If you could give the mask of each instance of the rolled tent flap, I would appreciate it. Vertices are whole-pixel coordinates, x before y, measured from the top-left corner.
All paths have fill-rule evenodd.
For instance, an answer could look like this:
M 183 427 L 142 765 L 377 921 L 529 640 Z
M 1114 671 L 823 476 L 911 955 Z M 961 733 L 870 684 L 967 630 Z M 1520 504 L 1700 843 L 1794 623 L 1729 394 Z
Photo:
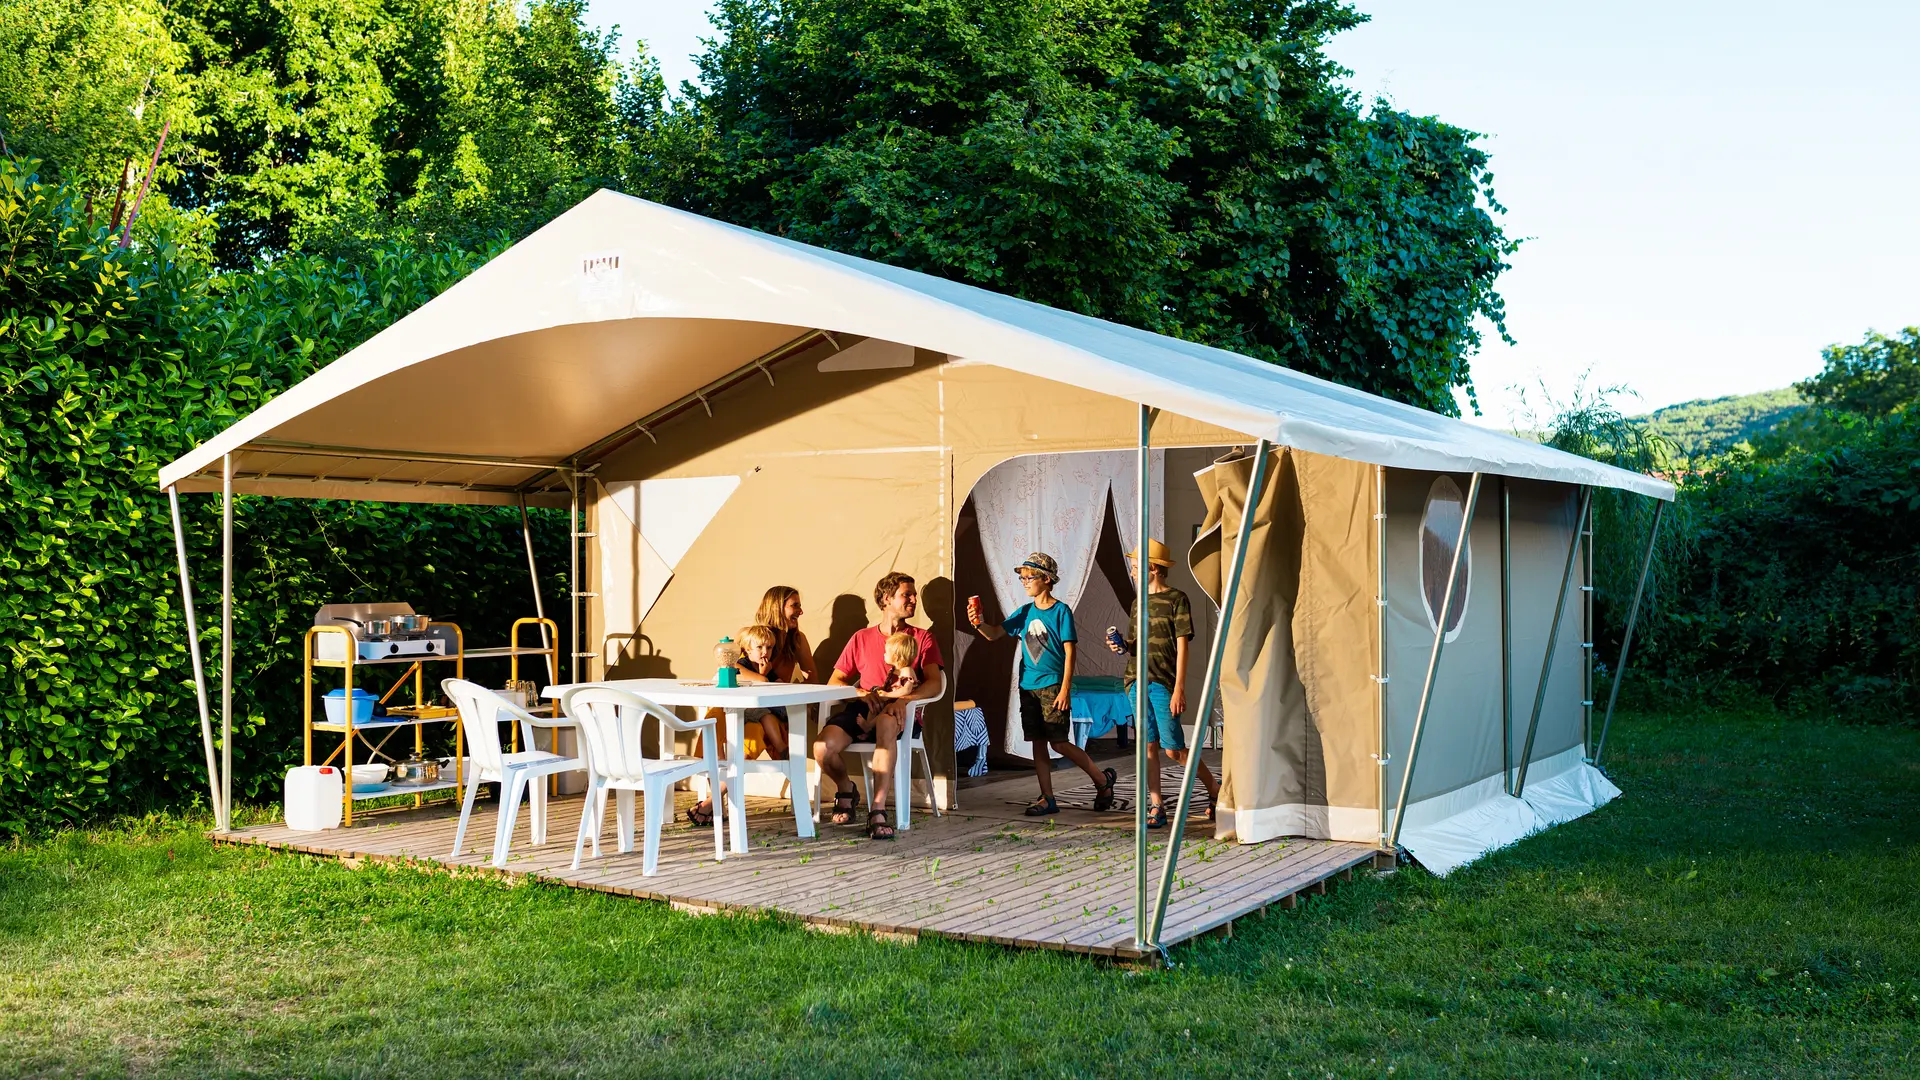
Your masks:
M 1266 488 L 1249 516 L 1246 501 L 1253 463 L 1251 456 L 1217 464 L 1197 475 L 1208 512 L 1189 562 L 1198 584 L 1219 606 L 1230 557 L 1244 519 L 1252 530 L 1234 619 L 1225 643 L 1219 689 L 1224 725 L 1221 792 L 1216 835 L 1249 843 L 1292 832 L 1301 833 L 1298 814 L 1289 812 L 1320 787 L 1318 752 L 1302 736 L 1305 696 L 1294 661 L 1292 617 L 1299 577 L 1300 545 L 1297 483 L 1291 453 L 1275 451 Z
M 1370 468 L 1358 463 L 1284 449 L 1275 452 L 1268 485 L 1251 516 L 1253 532 L 1221 673 L 1223 783 L 1218 835 L 1250 843 L 1287 835 L 1374 842 L 1379 828 L 1371 760 L 1376 738 L 1369 677 L 1374 668 Z M 1188 557 L 1196 580 L 1217 606 L 1242 519 L 1253 461 L 1244 457 L 1219 463 L 1195 475 L 1208 513 Z

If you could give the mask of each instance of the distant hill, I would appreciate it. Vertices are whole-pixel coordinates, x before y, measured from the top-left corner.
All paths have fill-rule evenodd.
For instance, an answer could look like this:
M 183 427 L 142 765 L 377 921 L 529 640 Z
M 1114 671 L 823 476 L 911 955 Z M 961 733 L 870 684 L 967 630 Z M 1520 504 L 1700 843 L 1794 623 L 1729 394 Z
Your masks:
M 1789 387 L 1757 393 L 1691 401 L 1669 406 L 1635 418 L 1668 441 L 1678 456 L 1690 459 L 1724 452 L 1740 442 L 1752 440 L 1770 430 L 1785 418 L 1805 408 L 1805 401 L 1796 389 Z

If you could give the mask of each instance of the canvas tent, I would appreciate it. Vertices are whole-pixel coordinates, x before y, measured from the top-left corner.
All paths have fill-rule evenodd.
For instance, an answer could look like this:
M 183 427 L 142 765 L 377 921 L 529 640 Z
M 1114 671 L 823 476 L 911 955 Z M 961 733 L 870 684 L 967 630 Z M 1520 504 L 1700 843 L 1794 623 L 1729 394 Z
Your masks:
M 1590 738 L 1583 594 L 1570 555 L 1587 486 L 1612 487 L 1667 501 L 1672 485 L 1215 348 L 1177 340 L 769 236 L 603 190 L 422 307 L 160 472 L 168 491 L 576 508 L 574 627 L 578 677 L 703 673 L 719 635 L 736 630 L 768 584 L 792 584 L 810 599 L 804 626 L 815 643 L 833 643 L 871 619 L 871 582 L 890 569 L 914 574 L 942 651 L 955 647 L 954 521 L 979 478 L 1019 455 L 1126 450 L 1149 474 L 1146 447 L 1254 448 L 1197 480 L 1211 498 L 1194 574 L 1220 590 L 1230 584 L 1244 498 L 1254 489 L 1241 616 L 1223 642 L 1221 688 L 1232 827 L 1243 841 L 1290 833 L 1400 842 L 1442 870 L 1534 828 L 1590 810 L 1614 790 L 1583 758 Z M 1569 596 L 1535 725 L 1529 724 L 1559 587 Z M 1433 584 L 1464 583 L 1437 658 Z M 1469 489 L 1479 498 L 1457 575 L 1437 563 L 1453 555 Z M 1526 728 L 1531 776 L 1521 798 L 1511 796 Z M 1192 479 L 1136 476 L 1131 498 Z M 938 761 L 940 798 L 952 799 L 950 745 Z M 950 716 L 930 723 L 930 743 L 950 738 Z M 1422 723 L 1425 741 L 1411 783 L 1406 770 Z

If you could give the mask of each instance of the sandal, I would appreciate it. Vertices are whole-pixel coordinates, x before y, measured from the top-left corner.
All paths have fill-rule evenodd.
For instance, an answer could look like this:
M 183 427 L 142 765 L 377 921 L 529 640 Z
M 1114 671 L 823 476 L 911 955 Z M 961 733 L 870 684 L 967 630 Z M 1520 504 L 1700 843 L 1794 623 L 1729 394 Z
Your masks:
M 1096 796 L 1093 803 L 1093 810 L 1102 812 L 1111 810 L 1115 801 L 1115 787 L 1117 780 L 1117 772 L 1111 768 L 1107 768 L 1103 771 L 1106 778 L 1105 784 L 1096 786 Z
M 852 823 L 856 808 L 856 789 L 851 787 L 836 792 L 830 822 L 836 825 L 847 825 Z
M 1166 828 L 1167 824 L 1167 817 L 1164 804 L 1154 804 L 1149 807 L 1146 817 L 1146 827 L 1150 829 Z
M 891 840 L 895 838 L 895 831 L 893 826 L 888 823 L 886 811 L 881 809 L 871 809 L 868 815 L 867 832 L 869 839 L 878 840 Z
M 710 826 L 714 819 L 714 810 L 712 802 L 709 800 L 704 803 L 697 803 L 689 806 L 686 812 L 687 820 L 696 826 Z
M 1025 816 L 1032 817 L 1037 817 L 1053 815 L 1059 813 L 1059 808 L 1055 799 L 1050 796 L 1036 800 L 1027 806 L 1024 811 Z

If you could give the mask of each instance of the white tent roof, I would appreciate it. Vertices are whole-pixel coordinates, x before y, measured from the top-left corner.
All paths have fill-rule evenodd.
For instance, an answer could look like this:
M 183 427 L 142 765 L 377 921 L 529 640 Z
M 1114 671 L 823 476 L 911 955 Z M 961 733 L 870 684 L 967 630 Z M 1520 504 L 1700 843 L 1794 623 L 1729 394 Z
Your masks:
M 882 339 L 1091 389 L 1311 452 L 1402 468 L 1467 471 L 1604 486 L 1671 500 L 1673 485 L 1226 351 L 1111 323 L 718 222 L 610 191 L 600 191 L 381 333 L 160 471 L 161 487 L 217 489 L 223 454 L 235 454 L 236 490 L 253 493 L 412 501 L 507 503 L 545 470 L 645 418 L 799 344 L 815 332 Z

